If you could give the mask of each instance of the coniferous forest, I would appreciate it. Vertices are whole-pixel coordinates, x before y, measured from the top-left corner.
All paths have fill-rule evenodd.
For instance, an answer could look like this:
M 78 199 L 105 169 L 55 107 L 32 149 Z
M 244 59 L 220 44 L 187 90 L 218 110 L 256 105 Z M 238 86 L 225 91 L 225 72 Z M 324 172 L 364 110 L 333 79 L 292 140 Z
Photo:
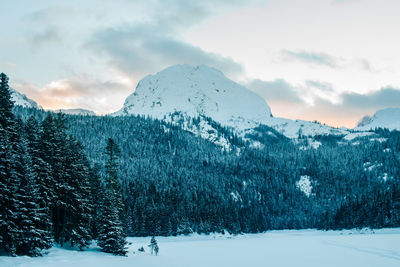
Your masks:
M 317 149 L 300 149 L 298 144 L 266 126 L 260 126 L 254 136 L 238 137 L 232 131 L 213 122 L 234 148 L 229 151 L 167 122 L 142 117 L 76 116 L 14 106 L 9 92 L 7 75 L 1 74 L 0 90 L 0 252 L 9 255 L 40 255 L 42 250 L 52 246 L 53 242 L 83 249 L 95 239 L 103 251 L 119 255 L 125 255 L 126 236 L 145 236 L 219 232 L 242 233 L 254 233 L 277 229 L 297 229 L 312 228 L 327 229 L 400 227 L 400 132 L 376 128 L 377 139 L 360 138 L 356 143 L 346 142 L 339 136 L 317 136 L 313 138 L 323 144 Z M 301 177 L 309 177 L 313 191 L 307 195 L 296 186 Z M 257 148 L 251 147 L 251 139 L 263 145 Z M 310 137 L 299 136 L 299 142 L 307 143 Z M 201 121 L 195 117 L 190 123 L 197 124 Z

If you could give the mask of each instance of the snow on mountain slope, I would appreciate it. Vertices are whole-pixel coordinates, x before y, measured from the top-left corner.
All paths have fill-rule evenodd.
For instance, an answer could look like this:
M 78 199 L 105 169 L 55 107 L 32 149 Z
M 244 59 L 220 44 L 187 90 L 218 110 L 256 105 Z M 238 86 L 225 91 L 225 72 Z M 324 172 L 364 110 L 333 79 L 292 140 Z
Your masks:
M 250 129 L 262 124 L 270 126 L 290 138 L 296 138 L 300 135 L 310 136 L 332 134 L 341 135 L 349 132 L 345 129 L 338 129 L 312 122 L 279 118 L 274 118 L 268 105 L 262 97 L 225 77 L 220 70 L 202 65 L 196 67 L 189 65 L 174 65 L 154 75 L 149 75 L 139 82 L 134 93 L 127 98 L 122 109 L 112 114 L 113 116 L 128 115 L 143 115 L 165 120 L 175 112 L 180 112 L 191 117 L 205 116 L 211 118 L 222 125 L 234 128 L 238 134 L 242 136 Z
M 34 101 L 28 98 L 26 95 L 19 92 L 12 88 L 10 88 L 11 95 L 12 99 L 13 100 L 15 105 L 31 108 L 41 109 L 41 107 Z
M 225 135 L 217 130 L 207 118 L 200 116 L 195 118 L 187 116 L 187 115 L 180 112 L 175 112 L 170 116 L 166 117 L 165 121 L 174 125 L 180 126 L 184 130 L 211 142 L 219 146 L 226 151 L 231 151 L 232 149 L 231 144 Z
M 313 122 L 301 120 L 292 120 L 283 118 L 279 118 L 271 117 L 272 118 L 267 118 L 264 124 L 268 125 L 287 137 L 292 138 L 297 138 L 300 136 L 305 136 L 326 135 L 345 135 L 349 133 L 349 130 L 345 128 L 334 128 L 317 122 Z
M 150 75 L 141 80 L 138 84 L 134 93 L 128 96 L 122 109 L 112 115 L 128 115 L 132 114 L 141 115 L 147 115 L 155 118 L 162 119 L 177 111 L 184 113 L 191 117 L 204 116 L 209 117 L 223 125 L 241 129 L 245 128 L 249 128 L 263 121 L 271 115 L 270 109 L 266 102 L 260 96 L 240 85 L 226 78 L 223 73 L 213 68 L 202 65 L 196 67 L 188 65 L 174 65 L 154 75 Z
M 96 116 L 96 113 L 90 110 L 85 109 L 81 109 L 77 108 L 78 109 L 62 109 L 54 110 L 54 112 L 61 112 L 66 114 L 75 115 L 92 116 Z
M 362 119 L 359 123 L 357 127 L 354 128 L 354 130 L 363 131 L 374 130 L 372 129 L 379 128 L 387 128 L 391 130 L 395 129 L 400 130 L 400 108 L 388 108 L 380 110 L 379 110 L 371 117 L 367 116 Z

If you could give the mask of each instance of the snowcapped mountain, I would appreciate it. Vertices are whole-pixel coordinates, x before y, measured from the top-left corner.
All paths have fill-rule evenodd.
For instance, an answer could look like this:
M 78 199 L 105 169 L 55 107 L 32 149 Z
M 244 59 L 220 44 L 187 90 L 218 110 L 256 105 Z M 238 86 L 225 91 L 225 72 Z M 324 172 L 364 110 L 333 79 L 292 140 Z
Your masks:
M 387 128 L 391 130 L 395 129 L 400 130 L 400 108 L 385 108 L 387 109 L 378 110 L 372 117 L 368 116 L 366 116 L 359 121 L 358 125 L 354 129 L 359 131 L 363 131 L 372 130 L 376 128 Z
M 268 105 L 262 97 L 224 76 L 222 72 L 214 68 L 203 65 L 198 66 L 184 65 L 174 65 L 163 70 L 154 75 L 149 75 L 139 82 L 134 93 L 127 98 L 122 109 L 112 114 L 113 116 L 128 115 L 141 115 L 168 120 L 174 113 L 178 112 L 190 117 L 197 117 L 202 116 L 209 117 L 222 125 L 234 128 L 238 134 L 243 135 L 249 130 L 261 124 L 271 126 L 288 137 L 295 138 L 300 135 L 337 134 L 346 134 L 348 130 L 338 129 L 312 122 L 279 118 L 274 118 Z
M 61 112 L 66 114 L 75 115 L 92 116 L 96 116 L 96 113 L 90 110 L 85 109 L 81 109 L 77 108 L 78 109 L 62 109 L 54 110 L 54 112 Z
M 144 115 L 162 119 L 176 112 L 181 112 L 191 117 L 203 116 L 210 117 L 216 121 L 226 126 L 231 126 L 237 128 L 246 128 L 247 124 L 251 125 L 255 123 L 259 123 L 263 121 L 271 115 L 270 108 L 260 96 L 240 85 L 226 78 L 223 73 L 213 68 L 202 65 L 196 67 L 188 65 L 175 65 L 164 70 L 154 75 L 150 75 L 141 80 L 138 84 L 134 93 L 127 98 L 122 109 L 112 115 Z
M 24 107 L 31 108 L 41 109 L 41 106 L 40 106 L 34 101 L 28 98 L 26 95 L 19 92 L 12 88 L 10 88 L 11 96 L 14 103 L 16 105 Z

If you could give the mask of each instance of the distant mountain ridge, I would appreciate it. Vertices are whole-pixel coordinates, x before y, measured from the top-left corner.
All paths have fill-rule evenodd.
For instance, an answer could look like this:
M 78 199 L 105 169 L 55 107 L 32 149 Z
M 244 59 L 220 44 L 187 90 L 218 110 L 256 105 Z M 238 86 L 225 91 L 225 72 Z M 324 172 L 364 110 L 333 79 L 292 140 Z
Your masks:
M 366 115 L 354 129 L 336 128 L 320 123 L 301 120 L 294 120 L 274 117 L 269 106 L 263 98 L 245 87 L 229 79 L 219 70 L 204 65 L 194 66 L 184 64 L 169 67 L 153 75 L 149 75 L 139 81 L 135 91 L 127 97 L 123 106 L 120 110 L 109 115 L 114 116 L 141 115 L 178 124 L 186 122 L 180 126 L 200 136 L 210 136 L 210 131 L 214 131 L 212 138 L 218 138 L 215 130 L 204 117 L 208 117 L 224 126 L 232 128 L 238 135 L 243 137 L 247 134 L 251 134 L 254 128 L 263 125 L 271 127 L 289 138 L 296 138 L 303 136 L 333 135 L 342 136 L 350 135 L 352 131 L 361 132 L 373 130 L 377 128 L 400 129 L 400 108 L 390 108 L 379 110 L 371 117 Z M 16 105 L 32 108 L 43 108 L 34 101 L 15 90 L 11 88 L 12 98 Z M 62 112 L 66 114 L 96 116 L 92 110 L 75 108 L 77 109 L 64 109 L 54 110 L 54 112 Z M 198 118 L 203 121 L 199 129 L 187 129 L 187 123 L 191 118 Z
M 90 110 L 86 109 L 83 109 L 77 108 L 75 109 L 62 109 L 54 110 L 54 112 L 61 112 L 66 114 L 75 115 L 92 116 L 96 116 L 96 113 Z

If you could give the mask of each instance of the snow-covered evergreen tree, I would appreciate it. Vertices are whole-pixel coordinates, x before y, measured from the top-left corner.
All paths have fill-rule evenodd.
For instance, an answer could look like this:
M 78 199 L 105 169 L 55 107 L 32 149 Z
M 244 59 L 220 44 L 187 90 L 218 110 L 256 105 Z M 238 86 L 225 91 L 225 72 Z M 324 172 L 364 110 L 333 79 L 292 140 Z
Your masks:
M 8 78 L 3 72 L 0 75 L 0 208 L 0 249 L 6 253 L 12 255 L 16 255 L 17 245 L 17 236 L 21 230 L 18 227 L 18 211 L 19 201 L 15 194 L 18 189 L 20 181 L 20 170 L 16 169 L 17 166 L 15 162 L 19 139 L 17 134 L 14 115 L 12 111 L 13 103 L 9 89 L 8 82 Z
M 54 116 L 50 114 L 44 119 L 41 125 L 41 130 L 39 142 L 41 146 L 41 152 L 39 156 L 45 163 L 45 166 L 50 166 L 51 176 L 46 172 L 41 172 L 42 181 L 44 182 L 43 190 L 44 198 L 48 195 L 51 204 L 52 224 L 53 233 L 55 241 L 62 246 L 66 242 L 70 242 L 72 246 L 77 246 L 81 249 L 88 246 L 91 239 L 90 229 L 91 205 L 91 196 L 89 180 L 90 172 L 90 167 L 85 155 L 84 155 L 82 146 L 73 138 L 68 136 L 66 132 L 65 116 L 60 113 Z M 39 160 L 38 165 L 44 163 Z M 51 182 L 46 185 L 46 181 Z
M 103 203 L 100 215 L 100 223 L 98 237 L 98 244 L 104 252 L 111 253 L 118 255 L 125 255 L 127 252 L 125 247 L 127 243 L 125 238 L 126 236 L 123 225 L 123 214 L 124 208 L 122 200 L 121 188 L 118 176 L 118 158 L 120 151 L 116 143 L 109 137 L 107 144 L 106 151 L 107 159 L 106 166 L 106 174 Z
M 103 186 L 101 182 L 100 171 L 100 165 L 96 165 L 90 169 L 89 181 L 90 185 L 91 204 L 92 206 L 90 221 L 91 234 L 93 239 L 97 239 L 99 230 L 99 226 L 100 212 L 102 208 L 102 201 L 104 198 L 104 193 Z
M 20 175 L 18 179 L 19 183 L 17 191 L 14 194 L 18 201 L 18 206 L 15 213 L 18 219 L 16 224 L 18 228 L 18 231 L 16 235 L 16 254 L 21 255 L 26 255 L 35 256 L 40 255 L 41 250 L 51 247 L 51 239 L 48 230 L 41 227 L 44 224 L 41 222 L 49 220 L 47 210 L 40 208 L 41 198 L 38 191 L 35 174 L 32 170 L 32 164 L 29 155 L 26 151 L 25 143 L 22 139 L 20 144 L 13 160 L 14 164 Z M 22 123 L 20 121 L 19 132 L 22 132 Z
M 69 175 L 68 184 L 69 189 L 66 196 L 67 202 L 67 215 L 65 228 L 66 234 L 66 240 L 70 241 L 72 246 L 77 246 L 82 250 L 83 248 L 88 246 L 91 240 L 90 225 L 92 204 L 91 206 L 89 177 L 90 173 L 90 167 L 84 154 L 82 145 L 76 141 L 70 136 L 67 143 L 67 151 L 66 151 L 68 162 L 68 166 L 66 170 Z
M 29 163 L 31 179 L 34 180 L 36 195 L 35 202 L 39 207 L 41 216 L 39 220 L 36 222 L 37 228 L 41 230 L 42 235 L 41 240 L 43 248 L 50 248 L 53 240 L 51 231 L 52 227 L 51 208 L 51 204 L 54 197 L 53 186 L 52 187 L 53 180 L 51 173 L 51 167 L 43 160 L 42 147 L 40 141 L 40 129 L 37 120 L 31 116 L 25 123 L 23 132 L 26 144 L 27 154 L 29 155 L 30 165 Z
M 7 83 L 8 77 L 1 73 L 1 93 L 0 107 L 1 112 L 0 127 L 1 140 L 0 163 L 1 176 L 0 185 L 1 219 L 0 223 L 1 243 L 1 249 L 11 255 L 29 255 L 33 256 L 41 254 L 39 250 L 50 247 L 50 242 L 45 230 L 40 229 L 41 220 L 46 219 L 47 214 L 43 213 L 39 206 L 40 198 L 29 154 L 27 152 L 26 143 L 21 135 L 23 126 L 22 120 L 15 120 L 12 110 L 13 105 Z

